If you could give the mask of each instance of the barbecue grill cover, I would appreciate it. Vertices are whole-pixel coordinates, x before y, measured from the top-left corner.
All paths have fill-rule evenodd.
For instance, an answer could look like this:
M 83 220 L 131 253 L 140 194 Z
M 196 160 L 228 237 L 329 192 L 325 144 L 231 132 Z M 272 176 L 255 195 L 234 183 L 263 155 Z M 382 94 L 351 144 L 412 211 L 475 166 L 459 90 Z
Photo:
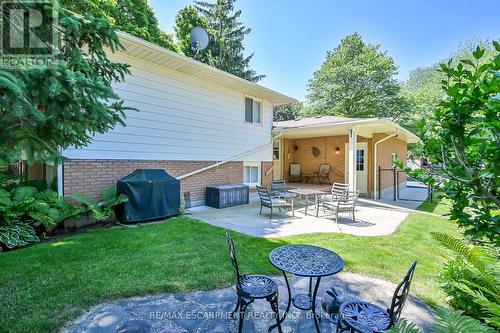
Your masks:
M 117 216 L 120 221 L 125 222 L 132 222 L 149 220 L 162 218 L 179 214 L 180 202 L 180 181 L 170 175 L 162 169 L 138 169 L 117 181 L 117 193 L 126 195 L 129 200 L 117 208 Z

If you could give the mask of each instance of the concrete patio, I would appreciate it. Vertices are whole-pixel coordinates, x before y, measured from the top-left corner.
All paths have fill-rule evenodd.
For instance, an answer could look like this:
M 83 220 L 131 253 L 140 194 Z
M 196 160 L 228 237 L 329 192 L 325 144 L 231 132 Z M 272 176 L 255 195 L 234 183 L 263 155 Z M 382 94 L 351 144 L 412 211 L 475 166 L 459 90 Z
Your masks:
M 306 216 L 303 205 L 296 204 L 295 217 L 292 217 L 291 211 L 273 212 L 273 219 L 269 218 L 269 209 L 264 207 L 261 215 L 259 215 L 260 202 L 255 194 L 251 194 L 249 204 L 220 209 L 204 206 L 194 207 L 189 210 L 192 217 L 217 226 L 258 237 L 281 237 L 300 234 L 334 232 L 362 236 L 379 236 L 393 233 L 409 213 L 409 209 L 392 205 L 383 206 L 366 199 L 360 199 L 356 207 L 356 222 L 352 220 L 347 213 L 340 213 L 339 223 L 336 223 L 331 213 L 327 209 L 326 214 L 320 209 L 318 218 L 315 214 L 314 204 L 310 206 Z
M 236 294 L 232 287 L 218 290 L 193 292 L 185 294 L 164 294 L 120 300 L 97 306 L 68 327 L 62 332 L 71 333 L 113 333 L 118 332 L 139 333 L 208 333 L 237 332 L 237 320 L 230 318 L 230 312 L 234 309 Z M 396 285 L 389 282 L 356 274 L 343 272 L 322 280 L 318 295 L 321 298 L 326 296 L 326 290 L 333 286 L 342 296 L 342 300 L 359 299 L 372 302 L 387 309 Z M 248 307 L 243 331 L 247 333 L 266 333 L 268 327 L 275 322 L 267 302 L 259 300 Z M 430 309 L 422 300 L 411 294 L 404 307 L 402 316 L 418 324 L 425 332 L 429 332 L 433 321 Z M 283 333 L 307 333 L 315 331 L 311 313 L 297 310 L 292 306 L 287 318 L 283 324 Z M 287 293 L 283 278 L 276 278 L 279 285 L 280 301 L 280 312 L 282 315 L 286 307 Z M 295 277 L 291 280 L 293 292 L 306 292 L 308 285 L 308 279 Z M 325 313 L 321 322 L 321 332 L 334 332 L 336 325 L 330 322 Z

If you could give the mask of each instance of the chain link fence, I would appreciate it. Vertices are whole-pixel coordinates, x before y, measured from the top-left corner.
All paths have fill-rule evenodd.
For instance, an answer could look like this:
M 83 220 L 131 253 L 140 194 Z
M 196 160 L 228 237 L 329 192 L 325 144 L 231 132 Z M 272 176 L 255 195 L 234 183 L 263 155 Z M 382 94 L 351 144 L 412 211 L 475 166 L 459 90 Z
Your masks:
M 428 201 L 432 201 L 432 189 L 431 187 L 416 180 L 410 177 L 402 170 L 397 167 L 389 168 L 385 168 L 379 167 L 378 172 L 378 199 L 385 200 L 391 200 L 395 201 L 399 200 L 406 201 L 416 201 L 421 202 Z

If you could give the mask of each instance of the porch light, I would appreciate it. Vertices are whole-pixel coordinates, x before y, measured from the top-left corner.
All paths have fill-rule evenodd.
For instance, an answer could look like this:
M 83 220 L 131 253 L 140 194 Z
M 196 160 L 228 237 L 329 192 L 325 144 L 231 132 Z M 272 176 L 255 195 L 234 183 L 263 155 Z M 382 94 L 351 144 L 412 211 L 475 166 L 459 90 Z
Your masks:
M 340 152 L 340 147 L 337 145 L 335 148 L 335 154 L 339 154 Z

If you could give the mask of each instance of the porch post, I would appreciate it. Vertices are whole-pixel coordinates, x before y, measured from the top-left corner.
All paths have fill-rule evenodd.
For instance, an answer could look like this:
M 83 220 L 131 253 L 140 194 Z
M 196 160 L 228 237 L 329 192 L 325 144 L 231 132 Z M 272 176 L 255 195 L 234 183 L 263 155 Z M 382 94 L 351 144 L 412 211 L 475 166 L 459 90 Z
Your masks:
M 349 129 L 348 158 L 348 182 L 350 191 L 356 191 L 356 151 L 357 135 L 354 129 Z

